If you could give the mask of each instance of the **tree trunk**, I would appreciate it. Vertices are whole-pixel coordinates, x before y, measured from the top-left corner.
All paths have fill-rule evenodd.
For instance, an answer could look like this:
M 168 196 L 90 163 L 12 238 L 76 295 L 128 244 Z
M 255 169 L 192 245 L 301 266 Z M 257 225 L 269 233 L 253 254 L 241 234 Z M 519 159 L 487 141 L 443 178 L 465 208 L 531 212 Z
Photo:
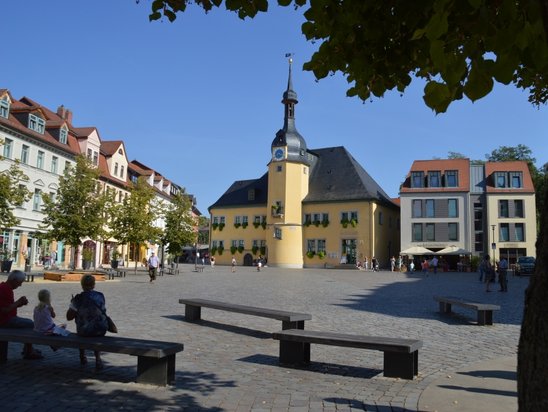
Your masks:
M 545 208 L 541 213 L 539 235 L 536 246 L 536 262 L 535 273 L 532 277 L 525 296 L 525 307 L 518 352 L 518 403 L 520 412 L 543 412 L 548 411 L 548 270 L 548 214 Z M 544 197 L 546 206 L 548 203 L 548 185 L 544 184 L 544 193 L 536 194 Z M 548 179 L 548 175 L 545 175 L 545 184 Z

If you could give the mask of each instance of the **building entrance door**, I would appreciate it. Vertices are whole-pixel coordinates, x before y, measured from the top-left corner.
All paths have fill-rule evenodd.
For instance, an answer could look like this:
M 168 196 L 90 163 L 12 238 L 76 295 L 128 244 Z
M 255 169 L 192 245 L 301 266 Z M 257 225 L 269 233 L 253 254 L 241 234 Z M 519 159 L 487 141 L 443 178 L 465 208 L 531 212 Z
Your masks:
M 341 263 L 351 264 L 356 265 L 356 239 L 342 239 L 342 248 L 341 246 L 342 254 Z M 346 257 L 346 259 L 343 258 Z

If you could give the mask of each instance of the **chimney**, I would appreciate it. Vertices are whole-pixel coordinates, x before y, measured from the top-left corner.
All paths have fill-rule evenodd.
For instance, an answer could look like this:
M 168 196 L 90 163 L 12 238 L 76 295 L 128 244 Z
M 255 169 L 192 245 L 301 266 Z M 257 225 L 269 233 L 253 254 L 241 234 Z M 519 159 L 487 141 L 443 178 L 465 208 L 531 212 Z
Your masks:
M 62 105 L 58 107 L 57 112 L 58 115 L 65 120 L 70 124 L 72 124 L 72 115 L 73 117 L 72 111 L 71 111 L 63 106 L 65 105 Z

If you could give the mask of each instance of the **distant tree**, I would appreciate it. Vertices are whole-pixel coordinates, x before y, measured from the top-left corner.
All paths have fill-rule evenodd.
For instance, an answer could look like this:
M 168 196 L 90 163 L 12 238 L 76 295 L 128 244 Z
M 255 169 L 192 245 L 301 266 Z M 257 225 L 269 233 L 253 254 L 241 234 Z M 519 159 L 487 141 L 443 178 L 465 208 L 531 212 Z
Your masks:
M 96 239 L 102 236 L 102 232 L 106 223 L 105 212 L 105 206 L 109 200 L 106 194 L 99 193 L 99 186 L 98 181 L 99 171 L 85 156 L 79 155 L 76 159 L 76 165 L 65 169 L 63 176 L 59 180 L 59 189 L 55 195 L 43 194 L 44 205 L 42 209 L 44 216 L 42 223 L 39 227 L 47 232 L 42 236 L 53 240 L 63 241 L 72 246 L 72 253 L 73 267 L 76 268 L 78 249 L 84 238 Z
M 161 229 L 153 224 L 158 217 L 160 210 L 155 199 L 155 194 L 153 189 L 146 181 L 143 177 L 140 177 L 135 185 L 130 188 L 130 195 L 124 198 L 121 204 L 113 206 L 111 219 L 109 224 L 112 231 L 112 235 L 122 244 L 132 244 L 137 247 L 148 242 L 155 243 L 159 241 L 161 236 Z M 135 271 L 137 270 L 138 260 L 135 255 Z
M 167 250 L 170 255 L 175 256 L 180 255 L 184 246 L 189 245 L 193 245 L 196 241 L 196 223 L 192 213 L 192 204 L 189 197 L 185 193 L 180 193 L 172 197 L 171 203 L 164 214 L 165 222 L 165 228 L 161 240 L 163 245 L 167 245 Z
M 20 219 L 15 216 L 13 212 L 16 206 L 20 206 L 25 202 L 30 200 L 31 196 L 31 192 L 27 189 L 25 185 L 29 180 L 28 176 L 22 172 L 17 163 L 13 163 L 9 169 L 5 170 L 0 173 L 0 229 L 7 229 L 16 226 L 20 223 Z
M 438 112 L 445 112 L 450 103 L 465 96 L 474 102 L 491 92 L 495 81 L 506 85 L 511 84 L 529 92 L 529 100 L 536 105 L 544 104 L 548 99 L 548 0 L 476 0 L 460 1 L 438 0 L 398 0 L 384 1 L 362 0 L 225 0 L 153 0 L 149 20 L 157 20 L 165 16 L 171 21 L 175 21 L 178 12 L 184 12 L 188 4 L 195 4 L 207 11 L 224 4 L 227 10 L 236 12 L 240 18 L 253 17 L 260 12 L 267 12 L 269 3 L 298 8 L 307 4 L 301 29 L 307 40 L 320 45 L 310 60 L 304 64 L 304 69 L 313 72 L 318 80 L 340 71 L 350 84 L 347 95 L 356 96 L 363 100 L 383 96 L 386 91 L 395 89 L 402 94 L 415 76 L 426 81 L 423 98 L 427 106 Z
M 197 242 L 200 244 L 205 245 L 209 245 L 209 227 L 210 219 L 204 216 L 199 216 L 198 221 L 198 238 Z
M 452 151 L 449 151 L 448 154 L 447 158 L 450 159 L 464 159 L 467 157 L 461 153 Z

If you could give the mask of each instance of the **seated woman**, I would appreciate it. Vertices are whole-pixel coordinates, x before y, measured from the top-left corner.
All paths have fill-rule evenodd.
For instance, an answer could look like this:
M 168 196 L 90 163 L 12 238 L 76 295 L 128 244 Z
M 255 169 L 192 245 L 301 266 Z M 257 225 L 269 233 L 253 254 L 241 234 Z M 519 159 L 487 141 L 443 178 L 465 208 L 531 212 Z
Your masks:
M 83 292 L 73 297 L 69 308 L 66 315 L 68 320 L 75 319 L 77 332 L 78 336 L 103 336 L 107 333 L 108 325 L 105 303 L 105 298 L 103 294 L 94 290 L 95 284 L 95 278 L 91 275 L 84 275 L 81 279 L 81 284 Z M 103 366 L 99 351 L 95 351 L 96 366 L 96 370 L 101 370 Z M 84 349 L 80 349 L 80 361 L 82 365 L 88 364 Z

